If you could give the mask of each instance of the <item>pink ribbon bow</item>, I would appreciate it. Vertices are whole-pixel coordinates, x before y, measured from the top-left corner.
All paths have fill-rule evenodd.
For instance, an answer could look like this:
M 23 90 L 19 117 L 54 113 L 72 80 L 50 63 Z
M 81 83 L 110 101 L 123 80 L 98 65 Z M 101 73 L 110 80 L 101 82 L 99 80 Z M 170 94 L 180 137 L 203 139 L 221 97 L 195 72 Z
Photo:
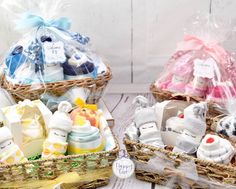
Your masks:
M 223 48 L 215 42 L 216 43 L 208 43 L 194 36 L 188 35 L 186 35 L 183 41 L 178 43 L 177 47 L 177 51 L 185 51 L 194 50 L 198 50 L 202 49 L 215 59 L 215 60 L 221 64 L 225 63 L 225 60 L 228 55 L 228 54 L 224 48 Z

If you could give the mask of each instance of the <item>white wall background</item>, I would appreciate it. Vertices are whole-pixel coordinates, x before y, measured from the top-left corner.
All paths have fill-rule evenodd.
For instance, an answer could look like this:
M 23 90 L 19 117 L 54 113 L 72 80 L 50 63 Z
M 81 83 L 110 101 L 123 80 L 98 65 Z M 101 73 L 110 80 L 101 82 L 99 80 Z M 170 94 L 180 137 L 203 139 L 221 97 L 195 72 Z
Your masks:
M 72 30 L 77 31 L 90 37 L 94 47 L 98 53 L 107 59 L 110 63 L 114 77 L 110 86 L 110 90 L 115 91 L 135 90 L 140 91 L 147 90 L 148 86 L 157 76 L 161 71 L 165 62 L 175 50 L 176 43 L 182 39 L 184 27 L 189 24 L 192 17 L 199 11 L 206 13 L 210 11 L 223 17 L 230 17 L 234 19 L 236 15 L 236 0 L 211 0 L 195 0 L 70 0 L 71 6 L 62 14 L 69 17 L 72 21 Z M 0 37 L 1 41 L 0 48 L 0 55 L 2 56 L 6 50 L 19 36 L 6 22 L 10 20 L 2 13 L 0 13 Z M 232 50 L 236 50 L 236 41 L 229 40 L 228 43 Z

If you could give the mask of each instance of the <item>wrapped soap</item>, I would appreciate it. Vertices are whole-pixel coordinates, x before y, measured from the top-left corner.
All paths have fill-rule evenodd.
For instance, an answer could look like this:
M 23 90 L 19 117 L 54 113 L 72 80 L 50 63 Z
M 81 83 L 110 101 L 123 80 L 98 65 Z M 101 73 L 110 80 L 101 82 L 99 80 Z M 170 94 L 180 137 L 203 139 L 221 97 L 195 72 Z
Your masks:
M 13 141 L 13 137 L 10 131 L 7 127 L 0 127 L 0 163 L 7 164 L 11 164 L 22 163 L 27 161 L 27 157 L 26 159 L 23 153 L 19 148 Z
M 47 129 L 49 120 L 52 115 L 51 111 L 39 100 L 32 101 L 28 100 L 24 100 L 15 105 L 3 108 L 2 109 L 3 114 L 4 118 L 4 123 L 10 130 L 13 136 L 15 142 L 20 148 L 23 152 L 27 158 L 37 155 L 41 154 L 42 150 L 42 146 L 43 142 L 47 136 Z
M 156 111 L 155 107 L 149 107 L 148 105 L 148 101 L 145 97 L 141 96 L 137 96 L 132 103 L 136 105 L 136 108 L 133 123 L 134 123 L 136 128 L 138 129 L 139 135 L 138 140 L 142 143 L 151 145 L 164 148 L 164 145 L 162 139 L 160 130 L 162 129 L 158 126 L 157 119 Z
M 176 93 L 183 96 L 187 95 L 192 97 L 214 102 L 222 106 L 224 106 L 228 98 L 235 97 L 236 93 L 236 64 L 232 54 L 225 49 L 221 44 L 227 39 L 227 34 L 231 31 L 230 27 L 226 24 L 228 22 L 221 22 L 211 15 L 198 15 L 191 26 L 185 29 L 186 33 L 182 42 L 178 42 L 176 51 L 166 64 L 164 70 L 155 82 L 155 91 L 163 92 L 164 93 L 167 91 L 171 93 Z

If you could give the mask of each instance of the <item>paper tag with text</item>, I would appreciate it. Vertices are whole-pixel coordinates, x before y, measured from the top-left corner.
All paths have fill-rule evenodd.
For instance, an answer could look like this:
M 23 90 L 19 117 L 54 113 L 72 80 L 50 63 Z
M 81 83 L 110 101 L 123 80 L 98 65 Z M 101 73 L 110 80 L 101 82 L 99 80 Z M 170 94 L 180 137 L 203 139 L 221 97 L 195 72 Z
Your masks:
M 64 63 L 66 60 L 65 54 L 64 45 L 63 43 L 59 41 L 60 42 L 44 42 L 43 44 L 44 54 L 45 62 L 48 63 Z
M 135 167 L 135 166 L 132 160 L 126 157 L 122 157 L 118 159 L 113 162 L 112 169 L 114 174 L 119 178 L 124 179 L 128 178 L 134 173 Z
M 201 77 L 208 78 L 210 79 L 214 77 L 214 66 L 216 63 L 214 59 L 210 58 L 209 58 L 205 60 L 197 59 L 194 60 L 194 71 L 193 75 L 197 77 Z

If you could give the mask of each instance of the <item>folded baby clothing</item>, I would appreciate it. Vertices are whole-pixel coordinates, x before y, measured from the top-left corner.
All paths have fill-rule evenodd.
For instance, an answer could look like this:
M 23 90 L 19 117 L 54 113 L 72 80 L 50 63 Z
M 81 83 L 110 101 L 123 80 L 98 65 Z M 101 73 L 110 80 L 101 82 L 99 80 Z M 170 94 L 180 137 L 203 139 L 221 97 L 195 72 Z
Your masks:
M 16 84 L 25 85 L 32 85 L 37 84 L 37 89 L 44 88 L 47 83 L 53 83 L 61 81 L 62 82 L 66 80 L 74 80 L 88 78 L 95 78 L 99 75 L 104 75 L 108 69 L 101 58 L 95 53 L 91 51 L 88 44 L 90 40 L 89 38 L 76 32 L 70 31 L 70 21 L 66 18 L 60 18 L 52 20 L 43 20 L 40 15 L 25 14 L 19 21 L 19 25 L 18 29 L 28 29 L 28 32 L 16 43 L 11 47 L 4 61 L 4 73 L 6 80 L 5 82 L 9 82 L 14 85 Z M 61 24 L 54 24 L 59 23 Z
M 50 110 L 39 100 L 31 101 L 26 99 L 26 100 L 18 102 L 17 104 L 3 108 L 2 107 L 2 111 L 4 116 L 4 124 L 10 129 L 14 139 L 14 141 L 21 149 L 26 157 L 28 158 L 42 153 L 42 147 L 43 143 L 47 136 L 47 128 L 49 120 L 52 114 Z
M 60 81 L 64 80 L 63 68 L 62 68 L 60 63 L 54 62 L 56 63 L 43 63 L 42 54 L 41 56 L 42 49 L 38 49 L 38 51 L 34 50 L 36 45 L 40 46 L 39 45 L 39 44 L 32 43 L 28 48 L 29 49 L 23 49 L 23 47 L 21 48 L 25 51 L 23 51 L 21 56 L 23 57 L 27 57 L 28 58 L 23 58 L 19 60 L 14 60 L 14 64 L 18 65 L 13 68 L 13 66 L 9 67 L 8 64 L 6 65 L 8 70 L 10 70 L 10 76 L 8 73 L 8 79 L 16 83 L 24 84 L 41 83 L 53 82 Z M 38 59 L 39 63 L 37 63 L 36 59 Z M 14 56 L 18 56 L 20 55 L 16 55 Z M 10 64 L 9 62 L 10 66 L 13 62 Z
M 14 73 L 14 77 L 12 78 L 8 78 L 8 79 L 13 81 L 14 83 L 25 84 L 40 83 L 40 79 L 41 79 L 42 79 L 42 75 L 41 74 L 41 78 L 39 78 L 37 74 L 36 74 L 34 69 L 35 69 L 33 65 L 29 62 L 26 61 L 26 62 L 19 67 Z
M 23 130 L 22 130 L 24 142 L 25 143 L 29 142 L 29 141 L 41 138 L 44 136 L 44 131 L 42 126 L 39 121 L 39 116 L 37 115 L 35 115 L 35 119 L 27 118 L 22 120 L 21 123 Z
M 230 52 L 229 52 L 221 46 L 219 45 L 219 41 L 212 39 L 212 34 L 210 38 L 203 35 L 198 36 L 196 35 L 186 35 L 182 41 L 177 44 L 176 52 L 173 55 L 168 61 L 164 67 L 164 71 L 160 75 L 160 76 L 156 81 L 154 85 L 155 89 L 161 91 L 169 91 L 173 93 L 180 93 L 181 96 L 189 95 L 195 97 L 199 97 L 205 100 L 217 103 L 218 105 L 223 106 L 225 105 L 225 100 L 235 96 L 236 76 L 235 78 L 236 69 L 235 60 Z M 218 26 L 215 30 L 220 29 Z
M 91 126 L 90 122 L 84 118 L 81 118 L 77 125 L 73 125 L 72 128 L 72 132 L 69 134 L 68 139 L 68 144 L 69 142 L 68 149 L 68 154 L 82 154 L 96 152 L 102 151 L 105 147 L 105 143 L 106 144 L 105 140 L 100 133 L 100 131 L 97 127 Z
M 94 64 L 93 64 L 91 59 L 84 53 L 77 51 L 69 58 L 67 62 L 66 62 L 62 65 L 64 70 L 65 78 L 68 79 L 73 79 L 73 78 L 78 76 L 79 75 L 85 75 L 89 74 L 93 72 L 95 68 Z
M 64 80 L 63 68 L 62 68 L 60 64 L 56 63 L 52 64 L 47 64 L 44 66 L 44 70 L 42 71 L 44 71 L 43 78 L 44 82 L 48 83 L 49 82 L 55 82 Z
M 46 123 L 42 115 L 41 111 L 34 101 L 26 100 L 22 101 L 24 102 L 19 102 L 17 107 L 16 105 L 15 110 L 18 116 L 22 117 L 21 118 L 21 122 L 23 137 L 23 142 L 26 143 L 36 139 L 43 138 L 46 136 Z
M 193 154 L 196 152 L 202 138 L 205 134 L 206 130 L 206 120 L 207 104 L 204 102 L 199 103 L 193 104 L 184 109 L 184 129 L 182 134 L 177 138 L 175 147 L 174 147 L 173 151 L 176 152 L 184 152 L 188 154 Z
M 215 129 L 216 132 L 223 135 L 233 141 L 236 142 L 236 117 L 232 115 L 227 115 L 229 116 L 226 116 L 220 120 L 217 124 L 216 128 Z
M 188 84 L 186 85 L 185 89 L 185 93 L 189 95 L 201 97 L 205 97 L 206 95 L 206 94 L 208 87 L 208 83 L 209 79 L 208 78 L 200 77 L 196 77 L 198 76 L 194 77 L 192 81 Z
M 182 114 L 178 115 L 180 116 L 170 117 L 170 118 L 166 120 L 166 125 L 165 127 L 167 131 L 172 131 L 180 134 L 181 133 L 183 132 L 184 128 L 184 115 Z
M 133 122 L 126 128 L 125 133 L 125 134 L 130 140 L 134 140 L 137 141 L 138 140 L 139 132 L 134 122 Z
M 184 153 L 188 154 L 192 154 L 196 153 L 198 147 L 200 143 L 199 138 L 198 139 L 195 135 L 191 135 L 193 134 L 187 131 L 189 130 L 184 130 L 182 134 L 181 135 L 177 137 L 174 148 L 173 147 L 173 152 Z
M 227 105 L 227 104 L 230 99 L 235 97 L 236 93 L 235 87 L 233 83 L 234 82 L 228 81 L 226 82 L 215 82 L 215 84 L 214 85 L 210 85 L 208 88 L 207 94 L 207 98 L 205 98 L 209 101 L 213 101 L 216 102 L 220 105 Z
M 58 110 L 54 113 L 50 120 L 49 125 L 49 134 L 43 145 L 42 159 L 43 158 L 48 158 L 63 157 L 66 152 L 68 143 L 67 142 L 67 138 L 68 134 L 71 130 L 72 126 L 72 121 L 68 113 L 72 108 L 71 104 L 70 103 L 66 101 L 62 101 L 58 106 Z
M 229 164 L 235 154 L 235 150 L 234 148 L 229 141 L 220 137 L 216 135 L 207 134 L 203 139 L 198 149 L 197 153 L 197 157 L 201 159 L 216 163 Z
M 15 64 L 20 64 L 14 71 L 14 73 L 7 79 L 13 80 L 14 83 L 27 84 L 35 83 L 39 83 L 43 78 L 42 79 L 43 72 L 42 74 L 43 67 L 43 63 L 42 50 L 41 46 L 37 43 L 35 42 L 31 42 L 28 47 L 27 49 L 22 45 L 23 46 L 20 45 L 22 48 L 21 52 L 24 56 L 25 57 L 24 62 L 19 63 L 19 62 Z M 7 67 L 7 72 L 9 69 L 9 67 Z M 35 62 L 35 64 L 32 64 L 32 62 Z M 15 48 L 18 46 L 17 44 Z M 19 44 L 21 43 L 20 41 Z
M 135 112 L 134 119 L 135 126 L 137 127 L 140 134 L 139 138 L 138 139 L 141 143 L 148 144 L 159 147 L 164 147 L 161 136 L 160 129 L 157 124 L 157 118 L 156 114 L 155 109 L 154 107 L 146 107 L 146 104 L 147 100 L 142 100 L 146 97 L 138 96 L 135 101 L 135 102 L 139 102 L 138 105 L 138 106 Z M 143 102 L 145 103 L 143 106 L 142 103 Z
M 196 103 L 191 105 L 184 109 L 184 123 L 187 130 L 193 134 L 201 137 L 205 135 L 206 129 L 206 119 L 207 107 L 207 103 L 205 102 L 199 102 L 201 103 Z
M 185 91 L 185 87 L 191 78 L 192 68 L 186 64 L 190 61 L 192 57 L 191 55 L 187 54 L 186 54 L 181 57 L 178 58 L 179 64 L 174 67 L 172 71 L 172 75 L 173 74 L 170 82 L 168 83 L 167 88 L 169 91 L 179 93 L 184 93 Z
M 12 164 L 26 162 L 27 160 L 27 158 L 25 158 L 23 153 L 20 149 L 13 141 L 13 137 L 10 131 L 7 127 L 1 127 L 0 130 L 0 163 L 7 164 Z
M 17 45 L 11 52 L 6 59 L 6 65 L 8 69 L 9 75 L 12 76 L 13 76 L 16 70 L 25 62 L 26 58 L 26 57 L 23 53 L 23 46 L 19 45 Z

